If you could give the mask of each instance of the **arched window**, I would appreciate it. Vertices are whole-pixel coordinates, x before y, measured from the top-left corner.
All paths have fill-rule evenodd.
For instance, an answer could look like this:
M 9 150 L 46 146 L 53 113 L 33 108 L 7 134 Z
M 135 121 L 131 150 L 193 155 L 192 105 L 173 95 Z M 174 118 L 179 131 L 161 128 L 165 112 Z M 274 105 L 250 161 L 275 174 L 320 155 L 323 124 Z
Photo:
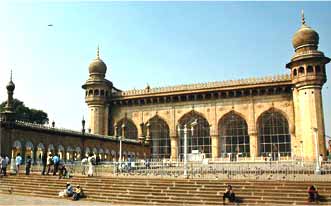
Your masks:
M 280 154 L 282 156 L 291 156 L 291 140 L 289 130 L 288 122 L 286 118 L 280 113 L 273 109 L 263 113 L 258 120 L 258 129 L 259 149 L 260 155 L 268 155 L 272 153 Z
M 313 73 L 313 68 L 310 64 L 307 68 L 307 73 Z
M 95 89 L 97 90 L 94 90 L 94 95 L 99 95 L 99 90 Z
M 117 135 L 119 136 L 123 136 L 128 139 L 130 139 L 137 140 L 138 134 L 137 128 L 131 119 L 123 118 L 123 119 L 117 122 Z M 124 129 L 124 134 L 122 134 L 122 132 Z
M 304 75 L 304 67 L 300 67 L 298 71 L 299 71 L 299 75 Z
M 200 153 L 205 154 L 206 157 L 209 158 L 211 157 L 211 146 L 210 129 L 208 121 L 201 115 L 196 112 L 192 111 L 184 115 L 179 121 L 180 129 L 181 127 L 180 134 L 180 157 L 183 158 L 184 150 L 184 125 L 187 125 L 188 130 L 187 133 L 187 151 L 189 155 L 193 150 L 198 150 Z M 196 119 L 197 121 L 197 125 L 195 125 L 193 131 L 193 135 L 190 129 L 191 127 L 191 123 L 195 121 Z
M 105 94 L 104 90 L 101 90 L 100 95 L 102 96 L 106 95 Z
M 250 154 L 248 129 L 246 121 L 241 117 L 234 112 L 232 111 L 224 116 L 219 122 L 218 128 L 219 128 L 220 141 L 221 153 L 224 157 L 229 153 L 241 153 L 243 157 L 244 156 L 249 156 Z
M 295 68 L 293 71 L 293 75 L 296 76 L 297 76 L 297 70 Z
M 93 90 L 89 90 L 89 95 L 93 95 Z
M 147 125 L 144 125 L 147 127 L 147 131 L 149 128 L 149 133 L 151 141 L 150 143 L 151 149 L 151 155 L 153 159 L 157 159 L 170 158 L 171 152 L 170 142 L 169 131 L 169 127 L 166 122 L 159 117 L 160 116 L 155 116 L 148 121 Z
M 315 65 L 315 72 L 317 73 L 321 73 L 321 68 L 318 64 L 316 67 Z

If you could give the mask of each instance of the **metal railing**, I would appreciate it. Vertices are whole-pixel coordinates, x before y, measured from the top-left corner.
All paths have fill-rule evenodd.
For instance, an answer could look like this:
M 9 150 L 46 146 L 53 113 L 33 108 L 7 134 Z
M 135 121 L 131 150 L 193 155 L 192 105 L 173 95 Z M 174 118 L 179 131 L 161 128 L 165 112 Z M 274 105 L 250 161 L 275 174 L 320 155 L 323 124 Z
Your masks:
M 294 160 L 284 161 L 250 162 L 210 162 L 206 161 L 202 162 L 189 162 L 188 165 L 187 176 L 184 176 L 184 166 L 183 162 L 171 161 L 145 161 L 142 160 L 138 161 L 117 163 L 119 162 L 109 162 L 98 165 L 93 165 L 93 176 L 141 176 L 161 178 L 181 178 L 204 179 L 235 180 L 262 180 L 285 181 L 331 181 L 331 162 L 327 161 L 322 161 L 321 174 L 315 174 L 315 162 L 303 162 Z M 71 176 L 87 176 L 88 171 L 90 166 L 85 164 L 76 163 L 72 164 L 65 164 L 67 170 Z M 35 173 L 41 173 L 42 169 L 42 165 L 32 165 L 31 171 Z M 25 168 L 23 164 L 19 172 L 25 172 Z

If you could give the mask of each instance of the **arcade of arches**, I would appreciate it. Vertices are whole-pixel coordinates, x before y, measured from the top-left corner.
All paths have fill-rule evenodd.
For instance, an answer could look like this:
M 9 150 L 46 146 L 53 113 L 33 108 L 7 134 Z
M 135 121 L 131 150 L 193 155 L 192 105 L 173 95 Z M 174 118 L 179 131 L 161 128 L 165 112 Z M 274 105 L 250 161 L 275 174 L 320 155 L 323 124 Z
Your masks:
M 257 140 L 257 154 L 251 154 L 250 148 L 252 147 L 250 140 L 249 129 L 246 119 L 240 114 L 233 110 L 224 115 L 219 119 L 217 127 L 217 140 L 218 144 L 217 155 L 213 154 L 213 146 L 212 141 L 215 141 L 211 134 L 211 125 L 203 114 L 193 110 L 183 115 L 179 120 L 175 128 L 176 140 L 171 142 L 169 124 L 157 114 L 148 120 L 143 124 L 135 125 L 133 120 L 126 117 L 115 123 L 116 136 L 123 136 L 130 139 L 138 139 L 142 137 L 138 137 L 138 128 L 141 127 L 141 134 L 144 140 L 149 142 L 151 157 L 155 159 L 172 158 L 174 159 L 183 157 L 184 149 L 184 126 L 188 128 L 187 136 L 188 142 L 187 144 L 188 154 L 195 150 L 202 154 L 207 158 L 227 157 L 235 154 L 241 157 L 262 156 L 275 152 L 282 156 L 291 156 L 291 136 L 289 128 L 289 124 L 286 116 L 276 109 L 272 108 L 261 113 L 256 122 Z M 172 149 L 177 151 L 177 157 L 172 157 Z M 196 122 L 195 126 L 190 126 L 192 122 Z

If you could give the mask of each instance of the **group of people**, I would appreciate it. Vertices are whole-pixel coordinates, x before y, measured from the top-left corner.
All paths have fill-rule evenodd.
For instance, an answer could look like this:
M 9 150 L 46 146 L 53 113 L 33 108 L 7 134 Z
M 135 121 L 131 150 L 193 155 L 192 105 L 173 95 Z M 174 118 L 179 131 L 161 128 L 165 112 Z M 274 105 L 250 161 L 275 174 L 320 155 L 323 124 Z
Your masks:
M 74 188 L 70 182 L 67 182 L 66 185 L 66 189 L 65 187 L 64 191 L 59 192 L 59 196 L 62 197 L 72 197 L 72 200 L 78 200 L 83 197 L 85 197 L 85 195 L 82 188 L 78 185 Z
M 61 164 L 60 157 L 58 154 L 51 154 L 51 153 L 47 155 L 45 152 L 42 156 L 41 161 L 42 159 L 42 165 L 43 167 L 41 173 L 43 175 L 49 175 L 50 172 L 55 176 L 58 172 L 59 178 L 64 178 L 68 177 L 69 174 L 67 169 L 64 164 Z M 47 167 L 47 171 L 46 173 L 46 169 Z
M 0 173 L 1 176 L 6 176 L 7 167 L 9 163 L 9 157 L 7 155 L 1 154 L 0 159 L 0 170 L 1 168 Z
M 95 166 L 98 162 L 97 160 L 98 160 L 97 156 L 94 154 L 90 153 L 87 158 L 86 155 L 82 160 L 81 165 L 82 163 L 82 175 L 86 175 L 86 169 L 87 171 L 87 176 L 91 177 L 94 176 Z

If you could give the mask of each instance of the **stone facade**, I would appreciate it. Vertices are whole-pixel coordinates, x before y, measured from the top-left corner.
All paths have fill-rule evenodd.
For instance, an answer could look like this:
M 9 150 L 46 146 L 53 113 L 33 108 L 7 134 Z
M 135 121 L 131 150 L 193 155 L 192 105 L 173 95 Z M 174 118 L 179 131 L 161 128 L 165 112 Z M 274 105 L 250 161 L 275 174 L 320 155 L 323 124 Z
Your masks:
M 11 122 L 0 121 L 1 143 L 1 153 L 14 157 L 19 153 L 24 157 L 30 156 L 36 162 L 41 161 L 41 155 L 45 152 L 54 154 L 55 153 L 59 154 L 61 159 L 67 162 L 71 162 L 80 160 L 85 156 L 92 153 L 100 157 L 100 161 L 109 161 L 118 160 L 119 156 L 119 139 L 113 137 L 107 136 L 96 135 L 74 131 L 47 127 L 39 125 L 20 122 Z M 147 145 L 141 144 L 137 141 L 123 140 L 122 147 L 122 156 L 125 160 L 129 155 L 136 158 L 144 158 L 149 156 L 149 150 Z
M 316 159 L 315 136 L 316 132 L 319 153 L 326 157 L 324 121 L 321 90 L 326 80 L 325 65 L 331 60 L 318 50 L 319 35 L 307 25 L 302 14 L 302 26 L 295 34 L 292 41 L 295 53 L 286 67 L 290 69 L 291 74 L 271 77 L 227 81 L 156 88 L 147 87 L 139 90 L 122 91 L 115 88 L 93 83 L 87 88 L 94 71 L 101 71 L 100 81 L 109 81 L 104 79 L 106 68 L 101 59 L 97 65 L 93 60 L 89 68 L 90 78 L 83 87 L 86 91 L 86 98 L 90 111 L 90 126 L 92 131 L 97 134 L 106 134 L 150 142 L 151 154 L 157 156 L 161 150 L 163 157 L 177 159 L 181 157 L 184 135 L 182 131 L 184 127 L 189 127 L 190 121 L 197 118 L 201 122 L 196 134 L 192 134 L 189 141 L 189 152 L 199 149 L 201 153 L 205 153 L 211 158 L 219 158 L 228 155 L 236 155 L 240 154 L 246 157 L 255 158 L 266 155 L 287 156 L 291 158 Z M 89 105 L 90 101 L 105 98 L 104 109 L 106 118 L 94 115 L 94 107 Z M 98 132 L 98 125 L 107 125 L 108 131 L 104 130 Z M 157 124 L 151 125 L 151 119 L 159 119 Z M 110 96 L 105 96 L 105 91 L 111 91 Z M 166 150 L 162 144 L 166 144 Z M 226 129 L 224 125 L 229 125 Z M 196 139 L 197 143 L 193 143 Z

